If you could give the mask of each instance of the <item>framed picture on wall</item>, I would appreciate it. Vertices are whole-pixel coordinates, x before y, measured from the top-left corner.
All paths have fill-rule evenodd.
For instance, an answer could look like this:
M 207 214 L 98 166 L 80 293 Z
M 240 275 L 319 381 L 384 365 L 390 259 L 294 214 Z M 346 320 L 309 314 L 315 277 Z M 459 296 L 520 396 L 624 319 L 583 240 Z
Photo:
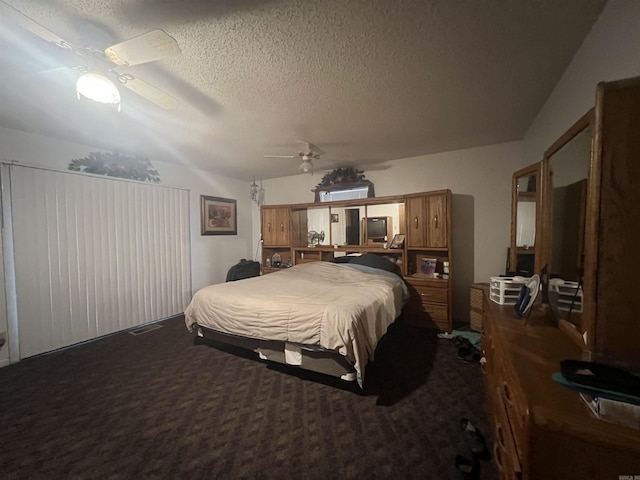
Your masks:
M 237 235 L 237 204 L 236 200 L 210 196 L 201 195 L 201 235 Z

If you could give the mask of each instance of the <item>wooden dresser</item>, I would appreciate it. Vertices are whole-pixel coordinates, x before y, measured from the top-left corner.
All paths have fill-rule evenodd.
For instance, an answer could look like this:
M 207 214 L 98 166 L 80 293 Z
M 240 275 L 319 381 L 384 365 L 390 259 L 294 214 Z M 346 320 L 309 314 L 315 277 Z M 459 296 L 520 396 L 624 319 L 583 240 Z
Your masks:
M 515 319 L 513 306 L 501 306 L 491 301 L 486 293 L 484 300 L 482 347 L 486 361 L 483 367 L 486 378 L 487 393 L 493 422 L 493 455 L 502 479 L 578 479 L 583 480 L 631 478 L 640 474 L 640 430 L 611 423 L 595 418 L 579 395 L 554 381 L 550 376 L 560 370 L 560 361 L 566 359 L 580 359 L 582 353 L 579 347 L 554 325 L 541 306 L 534 309 L 528 322 Z

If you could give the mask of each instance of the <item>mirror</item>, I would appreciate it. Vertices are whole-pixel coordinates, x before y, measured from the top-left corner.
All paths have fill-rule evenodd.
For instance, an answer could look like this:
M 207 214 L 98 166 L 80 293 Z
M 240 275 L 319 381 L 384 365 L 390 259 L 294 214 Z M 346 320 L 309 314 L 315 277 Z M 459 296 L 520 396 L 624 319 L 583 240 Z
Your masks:
M 325 207 L 323 208 L 311 208 L 307 209 L 307 240 L 309 245 L 315 244 L 320 245 L 330 245 L 330 237 L 329 233 L 330 229 L 330 222 L 329 207 Z M 316 235 L 312 235 L 314 231 Z
M 357 246 L 362 245 L 362 232 L 361 221 L 365 216 L 365 206 L 354 206 L 352 207 L 331 207 L 330 211 L 331 221 L 331 242 L 335 245 L 353 245 Z
M 360 246 L 366 245 L 383 247 L 384 243 L 390 244 L 394 234 L 404 233 L 404 203 L 389 203 L 368 205 L 330 206 L 306 209 L 307 232 L 325 232 L 324 239 L 318 241 L 317 245 Z M 367 238 L 367 218 L 384 219 L 387 233 L 378 236 Z
M 366 181 L 354 182 L 341 182 L 325 186 L 319 186 L 314 190 L 315 194 L 314 202 L 328 202 L 358 199 L 372 198 L 375 197 L 374 188 L 372 182 Z
M 512 206 L 511 237 L 507 273 L 513 275 L 520 275 L 530 277 L 540 270 L 540 255 L 535 254 L 538 250 L 537 234 L 540 222 L 540 199 L 541 163 L 539 162 L 514 173 L 512 183 Z
M 374 246 L 381 246 L 390 244 L 395 234 L 404 233 L 404 203 L 393 203 L 391 204 L 386 204 L 370 205 L 366 207 L 366 221 L 363 228 L 366 236 L 366 244 Z
M 591 123 L 594 115 L 590 112 L 582 118 L 545 153 L 546 188 L 545 195 L 545 223 L 547 227 L 546 237 L 545 258 L 549 276 L 548 301 L 555 318 L 561 326 L 574 331 L 574 337 L 582 341 L 586 326 L 582 324 L 583 288 L 582 290 L 586 209 L 588 193 L 588 180 L 591 161 L 592 131 Z

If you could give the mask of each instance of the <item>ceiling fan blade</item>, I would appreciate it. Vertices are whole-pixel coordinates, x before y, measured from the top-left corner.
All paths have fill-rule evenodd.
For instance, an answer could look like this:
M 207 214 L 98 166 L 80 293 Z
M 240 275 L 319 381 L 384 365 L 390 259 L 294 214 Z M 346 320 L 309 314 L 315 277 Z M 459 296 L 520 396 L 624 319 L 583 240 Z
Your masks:
M 66 41 L 37 22 L 24 14 L 18 10 L 2 1 L 0 1 L 0 18 L 2 18 L 3 23 L 10 23 L 30 32 L 39 37 L 62 48 L 71 50 L 72 46 Z
M 156 29 L 117 44 L 111 46 L 105 49 L 105 53 L 108 59 L 118 65 L 123 65 L 132 66 L 157 60 L 165 57 L 179 54 L 181 51 L 176 40 L 160 29 Z
M 53 67 L 24 72 L 14 71 L 7 74 L 3 78 L 3 80 L 8 81 L 8 80 L 15 81 L 26 81 L 24 82 L 32 81 L 53 75 L 61 75 L 68 77 L 73 77 L 77 75 L 67 67 L 63 66 L 64 67 Z
M 304 153 L 312 153 L 317 155 L 321 155 L 325 153 L 324 151 L 315 145 L 309 142 L 303 141 L 297 141 L 297 143 L 302 144 Z
M 298 158 L 298 156 L 296 155 L 264 155 L 264 158 Z
M 178 100 L 154 86 L 129 74 L 120 74 L 118 77 L 118 82 L 141 96 L 167 110 L 173 110 L 178 104 Z

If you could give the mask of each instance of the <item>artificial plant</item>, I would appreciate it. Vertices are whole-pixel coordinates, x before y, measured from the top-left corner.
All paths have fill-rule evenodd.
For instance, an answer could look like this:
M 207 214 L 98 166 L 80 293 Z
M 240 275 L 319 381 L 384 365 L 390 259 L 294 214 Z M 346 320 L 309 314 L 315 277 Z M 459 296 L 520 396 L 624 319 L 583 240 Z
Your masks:
M 160 179 L 158 172 L 153 166 L 148 158 L 116 152 L 91 152 L 87 156 L 77 159 L 73 159 L 70 163 L 68 169 L 74 171 L 79 171 L 88 173 L 148 182 L 159 183 Z

